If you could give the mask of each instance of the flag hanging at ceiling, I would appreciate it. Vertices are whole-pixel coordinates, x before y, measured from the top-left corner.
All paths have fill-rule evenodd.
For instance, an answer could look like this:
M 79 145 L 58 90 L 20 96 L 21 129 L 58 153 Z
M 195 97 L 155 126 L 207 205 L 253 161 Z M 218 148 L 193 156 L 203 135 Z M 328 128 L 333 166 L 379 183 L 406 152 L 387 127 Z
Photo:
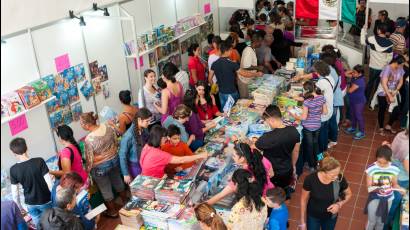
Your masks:
M 337 20 L 337 18 L 338 0 L 296 0 L 296 18 L 306 18 L 324 20 Z
M 342 0 L 341 15 L 341 21 L 354 25 L 356 24 L 356 0 Z

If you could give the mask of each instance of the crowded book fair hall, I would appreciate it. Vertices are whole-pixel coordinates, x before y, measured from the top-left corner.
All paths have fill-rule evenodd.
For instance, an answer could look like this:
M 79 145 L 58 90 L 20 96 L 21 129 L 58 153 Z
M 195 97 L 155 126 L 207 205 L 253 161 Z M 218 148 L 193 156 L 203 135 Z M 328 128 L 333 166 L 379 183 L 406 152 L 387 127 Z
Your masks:
M 311 230 L 409 230 L 409 0 L 96 0 L 24 1 L 2 0 L 1 19 L 1 230 Z

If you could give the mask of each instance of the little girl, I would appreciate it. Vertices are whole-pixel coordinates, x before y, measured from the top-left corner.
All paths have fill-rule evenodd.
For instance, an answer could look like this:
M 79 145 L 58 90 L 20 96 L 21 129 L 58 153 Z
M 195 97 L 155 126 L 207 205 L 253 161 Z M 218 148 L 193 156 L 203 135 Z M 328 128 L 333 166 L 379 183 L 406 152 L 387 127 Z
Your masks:
M 297 116 L 296 114 L 291 114 L 296 119 L 302 121 L 303 130 L 303 134 L 302 145 L 303 151 L 302 159 L 299 159 L 298 161 L 296 173 L 300 176 L 303 172 L 303 162 L 307 161 L 310 168 L 313 170 L 316 168 L 317 161 L 316 156 L 319 152 L 318 139 L 319 141 L 319 132 L 321 125 L 321 115 L 328 113 L 324 96 L 320 95 L 320 90 L 316 88 L 314 81 L 308 81 L 303 84 L 304 97 L 303 107 L 303 112 L 301 116 Z M 298 97 L 296 100 L 303 100 L 303 99 Z
M 365 129 L 363 113 L 366 102 L 365 91 L 365 86 L 366 84 L 364 74 L 364 68 L 360 65 L 356 65 L 351 71 L 347 71 L 346 74 L 347 77 L 352 77 L 351 82 L 347 90 L 349 98 L 350 105 L 351 123 L 351 127 L 344 130 L 346 133 L 354 135 L 352 139 L 359 140 L 365 138 L 365 134 L 364 127 Z M 358 132 L 356 129 L 358 125 Z

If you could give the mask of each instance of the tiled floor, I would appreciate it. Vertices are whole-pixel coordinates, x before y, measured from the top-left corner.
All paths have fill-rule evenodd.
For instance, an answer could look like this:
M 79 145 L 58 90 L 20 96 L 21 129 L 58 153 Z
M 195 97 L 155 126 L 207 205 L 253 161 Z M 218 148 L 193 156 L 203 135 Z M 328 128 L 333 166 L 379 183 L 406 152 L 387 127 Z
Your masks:
M 337 222 L 336 230 L 364 230 L 367 219 L 367 216 L 363 214 L 363 210 L 367 197 L 367 189 L 365 185 L 365 178 L 364 171 L 367 165 L 371 163 L 375 160 L 375 151 L 381 144 L 385 140 L 393 141 L 393 135 L 382 136 L 376 134 L 377 128 L 377 112 L 365 110 L 365 118 L 366 128 L 365 126 L 366 137 L 360 141 L 356 141 L 341 131 L 339 134 L 338 144 L 328 152 L 333 156 L 339 160 L 342 164 L 344 174 L 350 186 L 353 193 L 353 197 L 342 209 Z M 295 193 L 293 194 L 288 206 L 290 214 L 290 230 L 296 230 L 300 215 L 300 196 L 303 180 L 307 173 L 305 173 L 300 180 Z M 102 218 L 97 229 L 106 230 L 110 230 L 114 229 L 116 225 L 120 223 L 120 219 L 110 219 Z

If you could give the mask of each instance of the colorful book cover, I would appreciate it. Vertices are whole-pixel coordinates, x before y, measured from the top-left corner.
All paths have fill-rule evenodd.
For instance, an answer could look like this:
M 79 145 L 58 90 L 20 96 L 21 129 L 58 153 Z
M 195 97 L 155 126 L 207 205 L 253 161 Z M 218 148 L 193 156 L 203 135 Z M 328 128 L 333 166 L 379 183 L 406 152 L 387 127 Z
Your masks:
M 105 99 L 109 97 L 110 96 L 110 92 L 108 84 L 108 82 L 103 84 L 102 83 L 102 88 L 103 94 Z
M 62 73 L 62 75 L 64 79 L 65 83 L 65 88 L 71 88 L 76 86 L 76 81 L 75 76 L 74 67 L 69 67 L 71 68 L 65 69 Z
M 54 79 L 55 83 L 55 86 L 53 92 L 56 93 L 64 91 L 69 88 L 67 83 L 66 85 L 65 82 L 64 78 L 61 74 L 57 74 L 57 76 L 56 74 Z
M 57 111 L 49 115 L 51 116 L 49 116 L 51 127 L 54 129 L 58 127 L 58 126 L 63 124 L 63 120 L 62 111 L 60 110 Z
M 99 94 L 102 90 L 101 81 L 101 77 L 99 76 L 93 79 L 92 80 L 92 84 L 95 91 L 95 94 Z
M 69 88 L 68 91 L 69 99 L 70 103 L 71 103 L 75 102 L 79 100 L 79 95 L 78 90 L 76 85 L 74 86 Z
M 81 62 L 81 64 L 79 64 L 75 66 L 74 67 L 74 74 L 77 81 L 77 83 L 81 82 L 85 80 L 85 71 L 84 66 Z
M 104 82 L 108 80 L 107 66 L 105 65 L 99 67 L 99 71 L 101 78 L 101 82 Z
M 71 123 L 73 120 L 72 113 L 70 107 L 71 106 L 67 106 L 63 107 L 62 111 L 63 123 L 67 125 Z
M 91 79 L 93 79 L 97 77 L 98 75 L 99 77 L 99 74 L 98 61 L 94 61 L 94 62 L 89 63 L 89 66 L 91 74 Z
M 79 100 L 78 102 L 71 104 L 71 107 L 72 117 L 74 121 L 78 121 L 80 118 L 81 112 L 82 114 L 82 108 L 81 103 Z
M 33 87 L 29 86 L 25 86 L 17 90 L 17 92 L 19 95 L 26 109 L 29 109 L 41 103 L 41 102 L 36 93 Z
M 47 112 L 50 114 L 58 110 L 59 108 L 59 102 L 57 98 L 55 99 L 54 99 L 46 103 Z
M 46 100 L 52 96 L 52 91 L 49 87 L 46 81 L 42 79 L 34 81 L 30 84 L 34 89 L 38 96 L 41 101 L 42 101 Z
M 70 99 L 69 95 L 67 91 L 61 91 L 55 94 L 56 98 L 57 96 L 59 106 L 62 107 L 68 105 L 70 103 Z
M 94 89 L 90 82 L 87 80 L 85 80 L 85 81 L 81 83 L 80 90 L 83 95 L 87 100 L 93 95 L 94 91 Z
M 41 78 L 41 79 L 46 82 L 46 83 L 48 87 L 51 91 L 52 93 L 54 92 L 56 83 L 55 82 L 55 76 L 53 75 L 49 75 L 47 76 Z

